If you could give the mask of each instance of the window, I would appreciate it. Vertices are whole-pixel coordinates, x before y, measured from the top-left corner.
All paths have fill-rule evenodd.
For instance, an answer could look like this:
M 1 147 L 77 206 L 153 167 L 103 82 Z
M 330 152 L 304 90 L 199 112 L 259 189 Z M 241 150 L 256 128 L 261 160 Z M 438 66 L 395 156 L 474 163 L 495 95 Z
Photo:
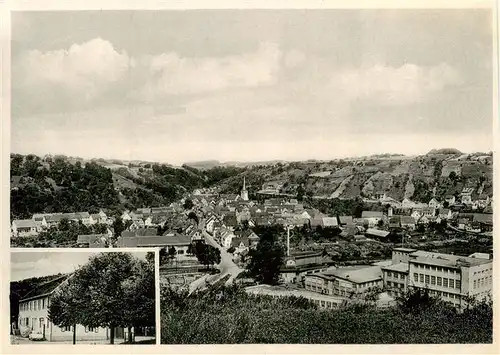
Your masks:
M 474 280 L 473 285 L 473 289 L 476 289 L 477 287 L 477 280 Z
M 399 274 L 395 273 L 394 274 L 394 278 L 397 279 L 399 278 Z
M 429 275 L 425 275 L 425 284 L 429 284 L 430 280 L 430 276 Z
M 455 287 L 454 284 L 454 280 L 453 279 L 449 279 L 449 286 L 450 288 L 454 288 Z
M 85 330 L 86 334 L 88 332 L 94 332 L 95 328 L 91 327 L 87 327 L 86 325 Z
M 60 329 L 64 332 L 65 331 L 71 331 L 71 327 L 69 326 L 65 326 Z
M 436 277 L 435 276 L 431 276 L 431 285 L 436 285 Z
M 44 318 L 40 318 L 39 321 L 39 328 L 42 329 L 43 329 L 44 325 Z
M 417 282 L 418 282 L 418 273 L 414 273 L 414 281 Z
M 391 278 L 392 277 L 392 273 L 391 272 L 387 272 L 387 277 Z
M 438 267 L 436 268 L 438 272 L 442 272 L 442 268 L 440 267 Z
M 443 278 L 443 285 L 444 287 L 448 287 L 448 278 Z
M 442 286 L 442 277 L 437 277 L 437 286 Z
M 42 309 L 45 309 L 46 304 L 45 303 L 45 298 L 43 298 L 42 301 Z
M 423 274 L 419 274 L 419 280 L 422 284 L 424 281 L 424 275 Z
M 435 266 L 431 266 L 431 271 L 436 271 L 436 267 Z
M 460 280 L 456 280 L 455 283 L 455 288 L 460 289 L 461 287 L 461 282 Z
M 178 250 L 177 254 L 181 255 L 184 254 L 184 250 Z
M 425 265 L 425 269 L 428 270 L 430 269 L 429 265 Z

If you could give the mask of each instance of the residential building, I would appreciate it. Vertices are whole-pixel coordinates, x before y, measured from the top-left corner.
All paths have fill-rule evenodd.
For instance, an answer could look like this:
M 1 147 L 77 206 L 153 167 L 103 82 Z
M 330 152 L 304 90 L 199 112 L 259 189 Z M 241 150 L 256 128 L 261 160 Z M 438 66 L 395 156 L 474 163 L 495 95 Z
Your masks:
M 431 208 L 435 210 L 441 208 L 441 204 L 434 198 L 433 198 L 429 201 L 428 206 Z
M 65 284 L 70 276 L 65 275 L 38 285 L 23 298 L 19 302 L 19 309 L 18 324 L 20 329 L 27 328 L 31 329 L 31 334 L 37 334 L 42 336 L 48 341 L 69 341 L 73 339 L 73 331 L 72 327 L 58 327 L 49 320 L 48 310 L 50 303 L 51 297 L 58 292 L 60 292 L 60 288 Z M 105 340 L 109 338 L 109 329 L 100 327 L 96 328 L 89 328 L 78 324 L 76 327 L 76 342 L 84 340 Z
M 38 227 L 36 222 L 32 219 L 25 219 L 23 220 L 14 220 L 12 223 L 12 232 L 14 236 L 19 237 L 26 237 L 37 236 L 39 233 L 41 225 Z
M 379 221 L 383 220 L 384 217 L 383 212 L 377 211 L 363 211 L 362 214 L 361 218 L 363 219 L 364 223 L 367 223 L 369 227 L 373 227 L 377 225 Z

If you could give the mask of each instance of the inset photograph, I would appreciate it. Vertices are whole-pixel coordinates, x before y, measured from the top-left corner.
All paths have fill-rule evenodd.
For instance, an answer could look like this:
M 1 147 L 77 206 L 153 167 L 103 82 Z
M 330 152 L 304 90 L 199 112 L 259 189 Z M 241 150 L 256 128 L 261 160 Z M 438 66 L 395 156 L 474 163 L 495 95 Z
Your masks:
M 10 312 L 10 336 L 12 344 L 155 344 L 155 258 L 155 252 L 95 252 L 81 251 L 71 252 L 49 251 L 23 252 L 11 253 Z

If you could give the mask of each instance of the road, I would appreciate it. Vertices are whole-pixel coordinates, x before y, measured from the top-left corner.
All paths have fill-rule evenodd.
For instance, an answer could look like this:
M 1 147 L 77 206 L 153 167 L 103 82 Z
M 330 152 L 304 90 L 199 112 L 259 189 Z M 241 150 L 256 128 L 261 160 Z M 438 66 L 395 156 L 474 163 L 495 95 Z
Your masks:
M 221 262 L 216 266 L 220 270 L 220 274 L 210 275 L 206 275 L 196 280 L 190 284 L 190 293 L 198 289 L 202 289 L 210 284 L 213 284 L 227 275 L 231 275 L 226 284 L 230 284 L 243 270 L 235 264 L 232 259 L 232 255 L 226 251 L 214 239 L 205 229 L 205 221 L 203 218 L 199 223 L 199 228 L 201 231 L 206 243 L 220 250 L 221 256 Z

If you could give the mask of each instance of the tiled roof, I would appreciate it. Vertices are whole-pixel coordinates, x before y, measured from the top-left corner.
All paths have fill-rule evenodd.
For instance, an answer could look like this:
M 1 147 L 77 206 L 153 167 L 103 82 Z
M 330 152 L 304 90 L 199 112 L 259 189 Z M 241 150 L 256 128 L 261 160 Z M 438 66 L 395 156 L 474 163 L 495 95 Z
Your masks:
M 34 220 L 30 219 L 26 219 L 22 220 L 15 220 L 14 219 L 13 224 L 15 223 L 16 227 L 19 228 L 32 228 L 36 227 L 36 224 Z
M 39 284 L 23 297 L 20 302 L 35 298 L 52 293 L 59 285 L 69 277 L 68 273 L 63 275 L 59 276 L 54 275 L 54 278 L 48 281 Z

